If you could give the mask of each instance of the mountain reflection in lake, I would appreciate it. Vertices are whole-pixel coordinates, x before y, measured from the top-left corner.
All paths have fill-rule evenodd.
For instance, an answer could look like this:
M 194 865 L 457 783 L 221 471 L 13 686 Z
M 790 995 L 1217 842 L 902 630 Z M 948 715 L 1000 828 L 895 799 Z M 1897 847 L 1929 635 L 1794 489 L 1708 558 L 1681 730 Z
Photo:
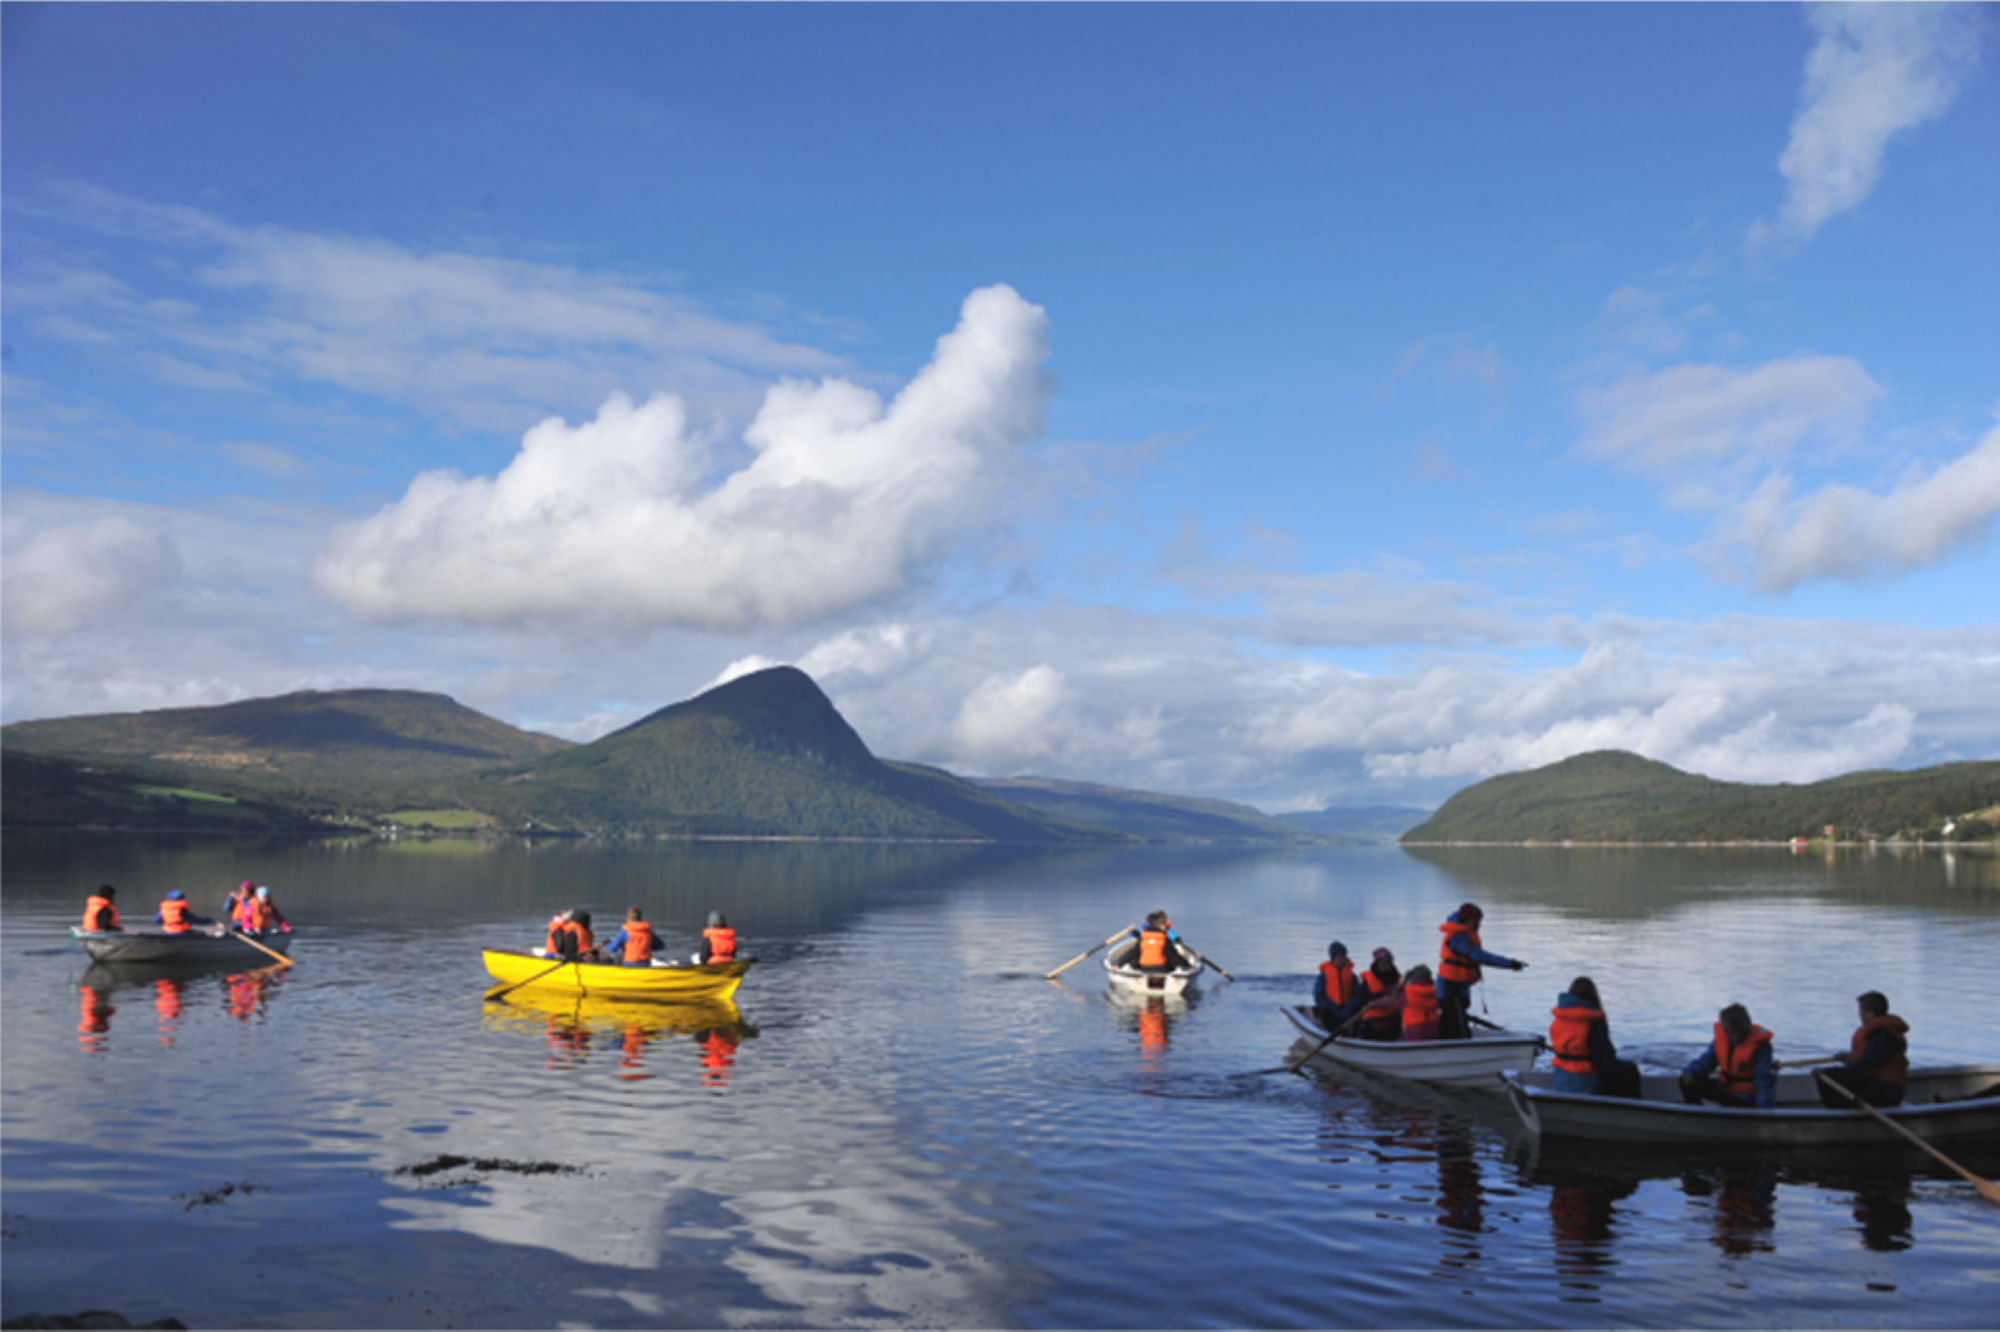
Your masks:
M 1209 1326 L 1990 1325 L 2000 1221 L 1969 1187 L 1913 1149 L 1781 1157 L 1537 1148 L 1498 1097 L 1430 1091 L 1368 1076 L 1235 1076 L 1279 1064 L 1293 1041 L 1278 1005 L 1304 999 L 1328 939 L 1430 959 L 1443 915 L 1469 896 L 1486 906 L 1488 944 L 1533 966 L 1485 985 L 1491 1019 L 1540 1031 L 1558 988 L 1580 971 L 1598 977 L 1621 1047 L 1660 1068 L 1693 1055 L 1722 1002 L 1743 1001 L 1793 1058 L 1844 1048 L 1859 990 L 1886 989 L 1927 1062 L 1994 1058 L 1992 957 L 2000 956 L 2000 881 L 1989 858 L 1920 854 L 1453 849 L 1256 853 L 887 846 L 164 842 L 9 835 L 5 842 L 4 1314 L 101 1309 L 204 1326 Z M 759 961 L 731 1004 L 674 1007 L 518 991 L 490 1005 L 478 949 L 533 941 L 554 910 L 576 904 L 607 920 L 638 904 L 676 952 L 691 945 L 709 908 L 725 909 Z M 88 886 L 118 883 L 134 915 L 173 887 L 207 910 L 244 877 L 271 884 L 297 928 L 294 968 L 146 974 L 91 966 L 65 934 Z M 1042 974 L 1157 906 L 1235 982 L 1210 975 L 1188 998 L 1132 1002 L 1108 995 L 1095 958 L 1049 983 Z M 1969 1168 L 2000 1175 L 1999 1146 L 1955 1153 Z

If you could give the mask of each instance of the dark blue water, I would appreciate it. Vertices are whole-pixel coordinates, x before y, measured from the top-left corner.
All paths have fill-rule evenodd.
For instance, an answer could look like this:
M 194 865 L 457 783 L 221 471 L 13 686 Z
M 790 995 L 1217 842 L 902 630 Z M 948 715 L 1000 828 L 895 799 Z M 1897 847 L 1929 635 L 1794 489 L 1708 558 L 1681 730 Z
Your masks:
M 2000 1212 L 1951 1174 L 1906 1149 L 1794 1158 L 1536 1151 L 1498 1098 L 1347 1077 L 1235 1076 L 1281 1063 L 1293 1039 L 1278 1006 L 1303 997 L 1328 938 L 1428 958 L 1443 914 L 1470 896 L 1487 908 L 1486 943 L 1533 965 L 1487 983 L 1490 1019 L 1541 1029 L 1556 991 L 1578 971 L 1596 975 L 1625 1052 L 1667 1068 L 1692 1055 L 1721 1003 L 1743 1001 L 1793 1058 L 1844 1047 L 1859 990 L 1886 989 L 1925 1062 L 1998 1057 L 2000 882 L 1993 860 L 1921 854 L 1795 858 L 1783 852 L 1034 852 L 925 847 L 404 843 L 230 845 L 7 837 L 4 884 L 3 1313 L 104 1309 L 201 1326 L 336 1327 L 513 1326 L 1995 1326 Z M 728 911 L 759 961 L 728 1012 L 530 1000 L 487 1005 L 479 948 L 530 943 L 557 907 L 581 904 L 609 922 L 633 903 L 683 947 L 712 907 Z M 269 884 L 298 930 L 293 969 L 161 979 L 93 973 L 64 934 L 92 885 L 116 882 L 129 914 L 178 886 L 206 910 L 243 877 Z M 1042 974 L 1158 906 L 1235 981 L 1211 976 L 1187 1003 L 1147 1010 L 1109 999 L 1094 958 L 1051 983 Z M 2000 1175 L 2000 1145 L 1961 1158 Z

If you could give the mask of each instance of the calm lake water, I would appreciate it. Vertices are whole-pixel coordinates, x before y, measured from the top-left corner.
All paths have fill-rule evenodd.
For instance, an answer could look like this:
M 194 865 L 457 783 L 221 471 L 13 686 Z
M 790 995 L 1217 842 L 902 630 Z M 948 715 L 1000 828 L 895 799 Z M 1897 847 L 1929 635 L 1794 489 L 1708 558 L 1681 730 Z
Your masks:
M 1293 1041 L 1278 1006 L 1303 998 L 1328 939 L 1434 961 L 1440 919 L 1466 897 L 1484 904 L 1487 946 L 1532 964 L 1484 985 L 1491 1020 L 1543 1031 L 1556 992 L 1579 971 L 1597 977 L 1623 1052 L 1663 1068 L 1691 1057 L 1723 1002 L 1744 1001 L 1792 1059 L 1844 1048 L 1859 990 L 1886 990 L 1925 1062 L 2000 1058 L 2000 872 L 1992 858 L 1927 853 L 1506 849 L 1245 854 L 1188 850 L 1099 852 L 876 846 L 161 842 L 8 834 L 4 847 L 4 1232 L 0 1298 L 6 1316 L 102 1308 L 201 1327 L 820 1326 L 1995 1326 L 2000 1308 L 2000 1210 L 1912 1149 L 1792 1158 L 1536 1151 L 1497 1097 L 1427 1093 L 1364 1077 L 1232 1076 L 1281 1063 Z M 678 948 L 720 907 L 758 958 L 730 1013 L 483 998 L 481 947 L 531 944 L 555 910 L 574 903 L 610 922 L 635 903 Z M 212 915 L 228 885 L 265 882 L 298 929 L 292 970 L 156 981 L 94 972 L 65 935 L 90 887 L 112 881 L 130 918 L 178 887 Z M 1094 958 L 1051 983 L 1042 974 L 1158 906 L 1235 981 L 1210 976 L 1187 1004 L 1149 1011 L 1111 1002 Z M 1996 1144 L 1955 1153 L 1988 1178 L 2000 1174 Z

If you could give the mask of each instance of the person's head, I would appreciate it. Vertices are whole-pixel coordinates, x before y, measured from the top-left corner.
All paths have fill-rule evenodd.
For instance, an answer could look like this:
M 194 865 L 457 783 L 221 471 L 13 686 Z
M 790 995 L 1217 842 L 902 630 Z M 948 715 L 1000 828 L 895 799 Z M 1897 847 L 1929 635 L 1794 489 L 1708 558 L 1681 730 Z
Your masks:
M 1476 903 L 1466 902 L 1461 905 L 1456 914 L 1459 923 L 1476 929 L 1483 920 L 1483 911 Z
M 259 886 L 256 890 L 256 895 L 259 899 L 268 900 L 270 896 L 270 889 L 266 886 Z
M 255 886 L 253 882 L 249 881 L 244 881 L 239 884 L 238 892 L 246 894 L 254 892 Z
M 1890 1003 L 1880 991 L 1871 991 L 1858 995 L 1857 1002 L 1859 1010 L 1864 1019 L 1888 1015 Z
M 708 913 L 707 922 L 708 928 L 727 928 L 727 920 L 723 913 L 718 910 L 712 910 Z
M 1419 964 L 1409 971 L 1404 978 L 1409 984 L 1426 984 L 1432 982 L 1432 974 L 1427 965 Z
M 573 921 L 586 929 L 590 927 L 592 920 L 591 913 L 587 910 L 574 910 L 571 917 Z
M 184 900 L 184 892 L 181 890 L 171 890 L 166 895 L 167 900 L 174 901 L 179 901 Z
M 644 918 L 641 909 L 636 906 L 630 906 L 626 914 L 627 921 L 643 921 Z
M 1371 970 L 1383 975 L 1389 975 L 1395 973 L 1395 962 L 1392 951 L 1385 947 L 1379 947 L 1373 950 L 1371 961 Z
M 1569 994 L 1587 1003 L 1594 1008 L 1601 1008 L 1602 1004 L 1594 982 L 1589 976 L 1577 976 L 1568 987 Z
M 1348 950 L 1344 943 L 1338 941 L 1334 941 L 1329 944 L 1327 952 L 1329 961 L 1337 963 L 1348 957 Z
M 1748 1036 L 1753 1025 L 1748 1009 L 1739 1003 L 1730 1005 L 1721 1010 L 1718 1016 L 1718 1021 L 1727 1035 L 1733 1040 L 1740 1040 Z
M 99 895 L 107 899 L 115 899 L 117 891 L 114 886 L 107 884 L 103 884 L 98 891 Z
M 1150 928 L 1161 929 L 1166 927 L 1168 916 L 1163 910 L 1154 910 L 1146 915 L 1146 923 Z

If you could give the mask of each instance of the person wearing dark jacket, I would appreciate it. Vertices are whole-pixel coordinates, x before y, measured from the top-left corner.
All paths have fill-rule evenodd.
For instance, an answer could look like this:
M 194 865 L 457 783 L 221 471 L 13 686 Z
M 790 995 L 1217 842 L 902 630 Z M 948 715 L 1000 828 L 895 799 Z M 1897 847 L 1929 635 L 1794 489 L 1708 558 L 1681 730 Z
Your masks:
M 1754 1024 L 1745 1006 L 1733 1003 L 1719 1012 L 1711 1045 L 1685 1067 L 1679 1079 L 1684 1101 L 1694 1106 L 1709 1100 L 1725 1107 L 1771 1109 L 1775 1104 L 1777 1078 L 1770 1031 Z
M 1560 1092 L 1633 1098 L 1639 1096 L 1639 1073 L 1635 1063 L 1618 1058 L 1595 983 L 1589 976 L 1578 976 L 1558 999 L 1552 1014 L 1549 1038 L 1554 1064 L 1553 1089 Z
M 1444 936 L 1437 973 L 1440 1010 L 1440 1036 L 1444 1039 L 1465 1039 L 1470 1037 L 1470 989 L 1482 980 L 1482 967 L 1489 966 L 1518 971 L 1525 969 L 1526 963 L 1483 950 L 1478 932 L 1483 919 L 1483 910 L 1477 905 L 1467 901 L 1439 927 Z
M 1342 1019 L 1362 1015 L 1353 1034 L 1360 1039 L 1397 1042 L 1401 1036 L 1401 975 L 1391 951 L 1384 946 L 1373 951 L 1370 968 L 1358 978 L 1353 1010 Z
M 1359 990 L 1347 948 L 1343 943 L 1336 941 L 1329 944 L 1327 962 L 1320 964 L 1314 987 L 1313 1005 L 1315 1018 L 1329 1030 L 1335 1030 L 1359 1009 L 1355 999 Z
M 1890 1012 L 1887 998 L 1876 990 L 1859 995 L 1857 1004 L 1861 1025 L 1852 1036 L 1850 1052 L 1839 1057 L 1842 1067 L 1819 1073 L 1821 1079 L 1839 1084 L 1867 1104 L 1879 1107 L 1899 1106 L 1904 1098 L 1909 1066 L 1907 1056 L 1908 1023 Z M 1849 1109 L 1850 1102 L 1830 1088 L 1820 1086 L 1821 1099 L 1828 1108 Z

